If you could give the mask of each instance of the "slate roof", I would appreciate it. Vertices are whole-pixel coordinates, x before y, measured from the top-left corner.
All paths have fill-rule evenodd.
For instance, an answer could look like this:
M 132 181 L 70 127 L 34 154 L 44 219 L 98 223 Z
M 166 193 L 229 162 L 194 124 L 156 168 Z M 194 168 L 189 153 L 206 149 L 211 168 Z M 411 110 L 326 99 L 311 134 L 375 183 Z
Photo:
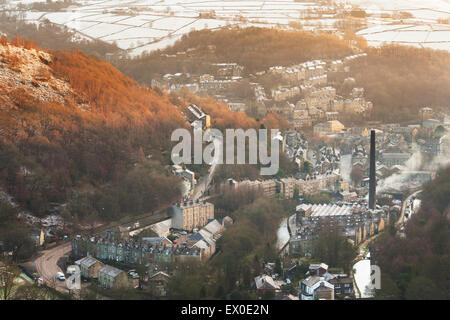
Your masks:
M 147 242 L 153 244 L 160 244 L 165 240 L 169 241 L 171 243 L 170 239 L 169 239 L 165 237 L 143 237 L 142 240 L 143 242 Z
M 91 267 L 93 265 L 99 261 L 93 257 L 89 256 L 86 257 L 81 259 L 77 261 L 79 264 L 85 266 L 87 268 Z
M 309 277 L 303 280 L 302 279 L 302 283 L 309 287 L 311 287 L 315 285 L 316 283 L 320 281 L 320 277 L 318 276 L 309 276 Z
M 318 264 L 310 264 L 309 269 L 313 269 L 313 270 L 317 269 L 322 268 L 326 270 L 328 270 L 328 265 L 325 264 L 325 263 L 322 263 Z
M 255 283 L 258 290 L 263 289 L 273 289 L 277 290 L 280 289 L 279 285 L 277 285 L 271 277 L 267 275 L 261 275 L 259 276 L 254 278 Z
M 108 275 L 114 278 L 116 277 L 123 272 L 123 271 L 114 267 L 107 265 L 106 265 L 100 269 L 99 272 L 99 273 L 103 273 Z
M 222 226 L 217 220 L 213 220 L 210 222 L 202 228 L 204 229 L 211 233 L 213 235 L 214 235 L 219 232 L 222 227 Z
M 166 273 L 162 271 L 158 271 L 160 272 L 157 272 L 149 277 L 149 279 L 151 279 L 159 275 L 163 275 L 165 277 L 170 278 L 171 276 Z

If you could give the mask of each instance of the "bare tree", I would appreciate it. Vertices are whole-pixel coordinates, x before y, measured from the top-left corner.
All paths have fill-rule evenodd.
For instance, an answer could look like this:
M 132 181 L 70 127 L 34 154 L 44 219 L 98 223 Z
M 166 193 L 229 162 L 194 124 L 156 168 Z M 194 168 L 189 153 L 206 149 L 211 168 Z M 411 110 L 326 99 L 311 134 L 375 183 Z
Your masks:
M 13 280 L 20 275 L 20 269 L 13 263 L 12 259 L 8 258 L 0 262 L 0 299 L 9 300 L 13 298 L 14 290 L 13 290 L 15 285 Z

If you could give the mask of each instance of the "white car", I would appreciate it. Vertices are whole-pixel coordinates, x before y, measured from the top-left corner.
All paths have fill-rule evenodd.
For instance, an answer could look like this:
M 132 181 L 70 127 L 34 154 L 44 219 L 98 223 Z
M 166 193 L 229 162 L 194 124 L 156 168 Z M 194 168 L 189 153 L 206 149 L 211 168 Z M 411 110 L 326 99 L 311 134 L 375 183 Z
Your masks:
M 63 281 L 65 280 L 65 275 L 61 272 L 57 272 L 57 276 L 58 280 Z

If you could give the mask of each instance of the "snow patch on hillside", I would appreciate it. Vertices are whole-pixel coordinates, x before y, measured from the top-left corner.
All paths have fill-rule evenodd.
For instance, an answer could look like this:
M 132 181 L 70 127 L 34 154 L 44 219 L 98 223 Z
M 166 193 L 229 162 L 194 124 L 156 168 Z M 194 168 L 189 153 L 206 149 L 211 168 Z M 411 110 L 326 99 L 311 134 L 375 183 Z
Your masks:
M 32 48 L 28 49 L 21 47 L 17 47 L 10 44 L 0 45 L 0 91 L 6 98 L 14 90 L 23 89 L 36 99 L 42 102 L 55 102 L 63 105 L 70 98 L 74 98 L 75 94 L 67 81 L 55 77 L 52 72 L 51 65 L 53 58 L 48 52 L 43 51 Z M 9 106 L 14 106 L 13 102 L 9 101 Z

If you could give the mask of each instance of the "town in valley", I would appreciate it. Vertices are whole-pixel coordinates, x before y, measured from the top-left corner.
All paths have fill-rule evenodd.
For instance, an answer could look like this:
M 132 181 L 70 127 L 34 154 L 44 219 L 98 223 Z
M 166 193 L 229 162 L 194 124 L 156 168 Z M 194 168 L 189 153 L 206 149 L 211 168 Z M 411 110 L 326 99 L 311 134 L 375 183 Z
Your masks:
M 448 104 L 450 8 L 437 0 L 423 8 L 413 3 L 394 10 L 389 7 L 365 7 L 356 1 L 211 1 L 187 3 L 180 1 L 59 1 L 1 1 L 0 52 L 0 300 L 20 299 L 119 300 L 125 299 L 176 300 L 348 300 L 371 299 L 449 299 L 447 275 L 449 242 L 450 108 Z M 177 163 L 172 162 L 170 134 L 176 127 L 203 133 L 215 128 L 277 129 L 278 136 L 269 143 L 279 145 L 279 169 L 275 175 L 261 175 L 259 164 Z M 214 316 L 218 308 L 188 304 L 182 314 Z M 57 47 L 44 35 L 51 30 L 76 49 Z M 297 59 L 286 43 L 297 36 L 306 48 Z M 421 66 L 404 67 L 401 60 L 414 59 Z M 267 52 L 259 52 L 260 39 L 267 40 Z M 406 34 L 427 32 L 411 42 Z M 233 49 L 225 52 L 219 41 L 227 42 Z M 280 44 L 280 53 L 272 52 L 272 43 Z M 385 78 L 373 80 L 375 72 L 385 73 Z M 14 28 L 35 39 L 12 33 Z M 415 86 L 409 76 L 426 84 Z M 248 155 L 250 140 L 242 139 Z M 414 73 L 429 69 L 432 75 Z

